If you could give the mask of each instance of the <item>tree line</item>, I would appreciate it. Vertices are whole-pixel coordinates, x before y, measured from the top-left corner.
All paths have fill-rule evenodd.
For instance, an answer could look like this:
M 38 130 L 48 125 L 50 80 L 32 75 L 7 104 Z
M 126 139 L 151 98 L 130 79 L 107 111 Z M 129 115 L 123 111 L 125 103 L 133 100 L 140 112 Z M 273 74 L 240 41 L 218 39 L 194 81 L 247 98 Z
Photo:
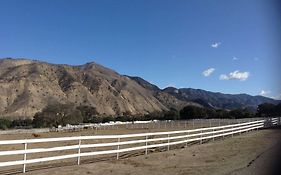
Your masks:
M 252 112 L 246 108 L 242 109 L 227 110 L 221 109 L 217 109 L 203 108 L 195 106 L 186 106 L 180 110 L 172 108 L 168 111 L 159 112 L 159 111 L 150 113 L 145 115 L 132 115 L 129 111 L 115 117 L 112 116 L 102 115 L 97 112 L 96 108 L 89 106 L 82 105 L 77 107 L 72 104 L 52 104 L 47 106 L 40 112 L 36 113 L 33 119 L 15 119 L 17 120 L 0 119 L 0 129 L 17 128 L 33 128 L 52 127 L 56 127 L 59 125 L 73 124 L 86 123 L 103 123 L 111 121 L 133 121 L 140 120 L 144 121 L 153 120 L 178 120 L 199 119 L 222 118 L 233 118 L 231 119 L 239 118 L 266 117 L 281 116 L 281 103 L 276 105 L 268 103 L 264 103 L 259 105 L 256 113 Z

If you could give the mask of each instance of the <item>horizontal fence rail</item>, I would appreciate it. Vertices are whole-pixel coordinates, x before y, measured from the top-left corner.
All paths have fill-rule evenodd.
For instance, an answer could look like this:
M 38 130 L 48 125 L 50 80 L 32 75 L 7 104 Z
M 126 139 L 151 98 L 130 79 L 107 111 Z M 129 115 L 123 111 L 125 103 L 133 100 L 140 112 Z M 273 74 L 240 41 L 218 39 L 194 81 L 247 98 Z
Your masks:
M 116 158 L 118 159 L 120 153 L 142 150 L 148 155 L 148 149 L 154 148 L 165 147 L 169 150 L 170 146 L 174 145 L 185 144 L 192 142 L 199 141 L 200 144 L 205 140 L 228 136 L 241 133 L 266 127 L 270 127 L 276 125 L 280 125 L 280 117 L 276 118 L 262 119 L 255 121 L 212 127 L 187 130 L 147 133 L 132 134 L 118 135 L 107 135 L 85 136 L 72 137 L 50 138 L 35 139 L 15 140 L 4 140 L 0 141 L 0 145 L 23 145 L 23 150 L 12 150 L 0 151 L 0 156 L 22 155 L 24 159 L 4 162 L 0 162 L 0 168 L 3 167 L 22 165 L 24 174 L 26 171 L 26 167 L 28 164 L 32 164 L 50 161 L 60 160 L 73 158 L 77 158 L 77 163 L 79 166 L 82 157 L 112 154 L 116 154 Z M 69 150 L 76 150 L 75 153 L 53 156 L 27 159 L 29 154 L 44 153 L 60 151 L 66 151 Z M 29 145 L 39 143 L 64 143 L 70 141 L 74 142 L 77 144 L 62 146 L 57 146 L 45 148 L 28 148 Z M 86 148 L 103 148 L 106 150 L 87 151 Z M 94 141 L 99 140 L 101 141 L 97 143 L 82 143 L 86 141 Z M 104 140 L 109 140 L 109 142 L 104 142 Z M 142 144 L 136 146 L 135 144 Z M 122 146 L 128 146 L 123 148 Z M 105 148 L 111 148 L 108 150 Z

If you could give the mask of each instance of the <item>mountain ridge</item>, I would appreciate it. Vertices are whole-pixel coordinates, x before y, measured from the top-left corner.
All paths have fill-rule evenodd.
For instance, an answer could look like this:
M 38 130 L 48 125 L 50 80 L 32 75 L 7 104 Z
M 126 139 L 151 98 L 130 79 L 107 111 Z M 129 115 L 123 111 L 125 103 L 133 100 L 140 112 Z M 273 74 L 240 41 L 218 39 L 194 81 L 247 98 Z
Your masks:
M 36 112 L 40 111 L 50 103 L 71 103 L 77 106 L 84 105 L 95 107 L 100 114 L 105 115 L 121 115 L 124 113 L 129 113 L 133 115 L 141 115 L 159 111 L 166 111 L 171 108 L 180 109 L 187 105 L 192 105 L 202 107 L 220 108 L 231 109 L 237 107 L 247 107 L 256 108 L 258 103 L 267 102 L 277 103 L 277 101 L 269 98 L 257 96 L 243 95 L 234 95 L 211 92 L 199 89 L 184 88 L 178 89 L 169 88 L 161 89 L 157 86 L 139 77 L 126 75 L 122 75 L 115 71 L 97 63 L 91 62 L 81 65 L 54 64 L 36 60 L 24 59 L 15 59 L 0 59 L 0 116 L 12 118 L 21 118 L 23 117 L 32 118 Z

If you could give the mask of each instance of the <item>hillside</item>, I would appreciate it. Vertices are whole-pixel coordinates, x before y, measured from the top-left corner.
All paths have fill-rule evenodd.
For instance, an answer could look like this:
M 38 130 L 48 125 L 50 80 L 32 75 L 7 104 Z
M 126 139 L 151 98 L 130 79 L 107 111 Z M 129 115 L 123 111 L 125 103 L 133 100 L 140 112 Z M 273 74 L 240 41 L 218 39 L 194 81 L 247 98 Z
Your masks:
M 239 108 L 244 108 L 246 107 L 250 109 L 255 110 L 259 104 L 264 103 L 271 103 L 275 104 L 279 102 L 278 101 L 273 99 L 261 96 L 253 96 L 246 94 L 225 94 L 217 92 L 212 92 L 199 89 L 186 88 L 182 88 L 178 89 L 173 87 L 168 87 L 163 90 L 163 92 L 166 92 L 180 100 L 187 101 L 192 101 L 196 103 L 198 103 L 204 106 L 204 107 L 217 108 L 230 109 L 228 110 Z
M 125 113 L 138 114 L 146 114 L 151 112 L 168 110 L 172 108 L 180 109 L 187 105 L 205 106 L 206 107 L 231 109 L 241 107 L 247 107 L 256 108 L 257 105 L 264 102 L 270 102 L 275 103 L 276 101 L 271 99 L 259 96 L 254 97 L 246 94 L 236 95 L 230 95 L 219 93 L 215 93 L 202 90 L 167 88 L 163 90 L 139 77 L 121 75 L 110 69 L 93 62 L 77 66 L 51 64 L 33 60 L 21 59 L 0 59 L 0 116 L 12 118 L 24 118 L 22 117 L 32 118 L 36 112 L 40 111 L 49 104 L 60 103 L 64 104 L 69 103 L 76 105 L 86 105 L 96 107 L 98 114 L 117 115 Z
M 43 109 L 47 104 L 54 103 L 72 103 L 76 105 L 87 105 L 95 107 L 100 114 L 114 115 L 126 112 L 133 114 L 145 114 L 150 112 L 168 110 L 168 107 L 164 103 L 159 101 L 149 89 L 146 89 L 126 76 L 123 76 L 112 70 L 93 62 L 78 66 L 58 65 L 36 61 L 20 59 L 0 59 L 0 116 L 13 117 L 11 118 L 22 117 L 31 117 L 37 112 Z M 168 99 L 174 98 L 168 94 L 165 94 Z M 173 102 L 178 103 L 176 97 Z

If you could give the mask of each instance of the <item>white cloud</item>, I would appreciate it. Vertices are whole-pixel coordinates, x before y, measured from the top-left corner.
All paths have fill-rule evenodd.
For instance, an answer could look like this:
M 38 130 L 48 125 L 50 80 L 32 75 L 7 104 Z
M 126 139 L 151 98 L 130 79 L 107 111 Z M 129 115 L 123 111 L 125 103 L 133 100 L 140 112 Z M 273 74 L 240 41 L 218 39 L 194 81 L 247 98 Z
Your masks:
M 202 72 L 203 76 L 207 77 L 211 75 L 215 70 L 215 68 L 210 68 Z
M 231 59 L 235 61 L 239 59 L 240 58 L 238 58 L 234 56 L 234 57 Z
M 237 71 L 231 72 L 227 75 L 225 74 L 221 74 L 219 78 L 221 80 L 238 80 L 243 81 L 247 80 L 250 74 L 249 72 L 240 72 L 239 70 L 235 70 Z
M 229 80 L 229 77 L 227 75 L 223 74 L 221 74 L 219 78 L 221 80 Z
M 221 42 L 215 42 L 211 44 L 211 47 L 214 48 L 218 48 L 221 44 Z
M 261 91 L 259 95 L 264 96 L 268 96 L 271 92 L 270 91 L 262 90 Z

